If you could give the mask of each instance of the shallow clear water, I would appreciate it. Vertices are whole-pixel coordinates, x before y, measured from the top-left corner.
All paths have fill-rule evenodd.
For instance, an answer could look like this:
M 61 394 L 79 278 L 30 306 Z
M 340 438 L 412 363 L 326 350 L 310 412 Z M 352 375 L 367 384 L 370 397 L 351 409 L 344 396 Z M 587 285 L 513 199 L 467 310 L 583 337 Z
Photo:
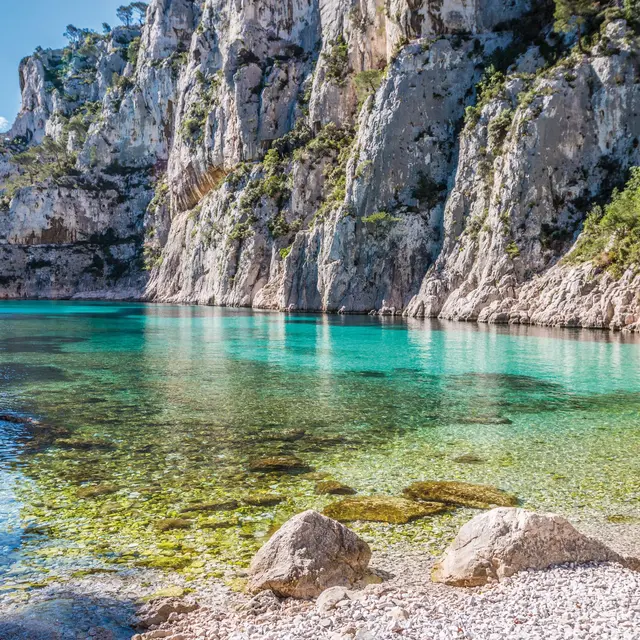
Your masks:
M 0 421 L 0 585 L 10 588 L 67 575 L 83 567 L 165 567 L 195 577 L 219 574 L 226 566 L 246 563 L 274 527 L 294 513 L 310 507 L 320 509 L 333 499 L 315 495 L 314 486 L 323 474 L 346 483 L 363 493 L 399 494 L 411 481 L 456 479 L 494 484 L 517 494 L 526 507 L 559 511 L 576 519 L 640 521 L 640 341 L 606 333 L 381 320 L 375 318 L 277 314 L 192 307 L 60 302 L 1 302 L 0 307 L 0 414 L 12 411 L 41 420 L 43 428 Z M 374 544 L 411 538 L 440 549 L 458 525 L 474 513 L 469 509 L 404 525 L 355 525 Z M 256 456 L 295 454 L 316 472 L 262 475 L 248 470 Z M 276 506 L 242 506 L 242 499 L 257 492 L 277 493 L 286 499 Z M 239 507 L 220 511 L 189 512 L 190 503 L 239 500 Z M 158 530 L 160 520 L 184 518 L 186 529 Z M 470 453 L 478 460 L 470 465 L 454 459 Z

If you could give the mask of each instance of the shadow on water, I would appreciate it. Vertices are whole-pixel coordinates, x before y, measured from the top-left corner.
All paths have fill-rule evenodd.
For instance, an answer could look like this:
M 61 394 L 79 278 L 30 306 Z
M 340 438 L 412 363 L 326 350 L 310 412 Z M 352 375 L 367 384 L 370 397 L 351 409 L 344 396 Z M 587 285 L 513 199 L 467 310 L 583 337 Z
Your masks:
M 50 365 L 34 365 L 19 363 L 6 363 L 0 362 L 0 385 L 6 384 L 6 385 L 18 383 L 22 381 L 29 382 L 59 382 L 69 380 L 70 376 L 62 369 L 58 367 Z
M 133 625 L 136 606 L 134 601 L 116 593 L 105 595 L 96 594 L 92 596 L 85 593 L 82 585 L 72 587 L 64 584 L 47 586 L 27 604 L 0 613 L 0 640 L 73 640 L 92 637 L 96 640 L 129 640 L 135 632 Z
M 64 345 L 81 343 L 87 340 L 82 338 L 47 336 L 30 336 L 28 337 L 16 337 L 0 339 L 0 352 L 4 352 L 12 354 L 21 353 L 47 353 L 51 354 L 58 353 L 62 353 L 62 349 Z

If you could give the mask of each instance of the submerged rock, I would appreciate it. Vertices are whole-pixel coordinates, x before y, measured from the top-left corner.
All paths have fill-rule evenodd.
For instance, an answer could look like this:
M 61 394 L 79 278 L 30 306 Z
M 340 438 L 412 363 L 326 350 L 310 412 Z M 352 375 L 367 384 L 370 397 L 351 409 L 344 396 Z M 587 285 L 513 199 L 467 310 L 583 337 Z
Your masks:
M 56 440 L 56 445 L 63 448 L 72 449 L 90 450 L 91 449 L 112 449 L 113 445 L 108 441 L 96 438 L 81 438 L 63 438 Z
M 203 522 L 198 522 L 198 527 L 202 529 L 210 529 L 215 530 L 220 529 L 237 527 L 241 525 L 241 521 L 237 518 L 232 518 L 227 520 L 206 520 Z
M 514 424 L 512 420 L 508 418 L 499 416 L 473 416 L 471 417 L 462 417 L 455 420 L 460 424 L 476 424 L 499 425 L 509 425 Z
M 286 500 L 284 497 L 277 494 L 269 493 L 255 493 L 247 495 L 242 499 L 243 503 L 252 506 L 274 506 Z
M 324 514 L 339 521 L 346 522 L 359 520 L 377 522 L 384 522 L 394 524 L 404 524 L 410 521 L 445 511 L 448 507 L 441 503 L 420 503 L 403 498 L 388 496 L 365 496 L 348 498 L 329 505 L 324 510 Z
M 283 455 L 279 456 L 266 457 L 252 460 L 249 464 L 249 471 L 256 472 L 270 473 L 274 472 L 285 473 L 303 473 L 313 471 L 312 467 L 303 462 L 300 458 L 290 455 Z
M 518 503 L 518 498 L 514 495 L 489 485 L 482 485 L 452 481 L 432 481 L 428 482 L 416 482 L 412 484 L 403 491 L 406 497 L 412 500 L 435 502 L 486 509 L 494 507 L 515 507 Z
M 340 482 L 333 480 L 325 480 L 317 483 L 315 488 L 315 492 L 320 495 L 354 495 L 358 492 L 352 488 Z
M 434 567 L 433 580 L 456 586 L 474 587 L 501 580 L 523 570 L 532 569 L 541 569 L 564 563 L 586 563 L 596 561 L 622 562 L 623 558 L 601 543 L 580 533 L 564 518 L 555 514 L 540 514 L 517 508 L 497 508 L 474 518 L 463 526 L 441 561 Z
M 168 518 L 157 521 L 155 524 L 156 529 L 162 532 L 175 529 L 186 529 L 190 527 L 193 521 L 187 519 L 181 518 Z
M 306 431 L 301 429 L 284 430 L 279 432 L 273 433 L 261 434 L 260 439 L 263 440 L 281 442 L 293 442 L 302 439 L 306 435 Z
M 250 593 L 269 589 L 279 596 L 307 599 L 316 597 L 326 589 L 335 586 L 350 586 L 364 577 L 371 555 L 370 547 L 353 532 L 339 523 L 310 509 L 295 516 L 284 524 L 254 557 L 249 570 L 250 577 L 248 587 Z
M 119 487 L 111 484 L 100 484 L 98 485 L 93 485 L 80 488 L 77 492 L 77 496 L 80 498 L 92 498 L 115 493 L 119 491 Z
M 6 422 L 14 424 L 18 424 L 39 425 L 39 421 L 36 420 L 30 417 L 15 415 L 17 414 L 2 413 L 0 416 L 0 422 Z
M 453 458 L 453 462 L 464 464 L 480 464 L 485 462 L 485 460 L 479 456 L 475 454 L 471 453 L 467 453 L 457 457 Z
M 204 503 L 194 503 L 190 504 L 181 511 L 182 516 L 183 515 L 192 513 L 205 512 L 229 511 L 238 508 L 239 504 L 236 500 L 229 500 L 225 501 Z

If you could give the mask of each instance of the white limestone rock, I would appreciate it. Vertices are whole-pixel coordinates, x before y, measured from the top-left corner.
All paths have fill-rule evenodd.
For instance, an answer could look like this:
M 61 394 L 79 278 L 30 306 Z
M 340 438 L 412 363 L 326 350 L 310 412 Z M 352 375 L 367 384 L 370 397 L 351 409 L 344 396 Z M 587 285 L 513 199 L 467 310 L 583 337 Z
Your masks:
M 371 555 L 368 545 L 345 526 L 312 510 L 308 510 L 293 517 L 283 525 L 255 556 L 250 566 L 248 589 L 251 593 L 269 589 L 279 596 L 307 599 L 316 597 L 328 588 L 338 586 L 349 587 L 364 577 Z

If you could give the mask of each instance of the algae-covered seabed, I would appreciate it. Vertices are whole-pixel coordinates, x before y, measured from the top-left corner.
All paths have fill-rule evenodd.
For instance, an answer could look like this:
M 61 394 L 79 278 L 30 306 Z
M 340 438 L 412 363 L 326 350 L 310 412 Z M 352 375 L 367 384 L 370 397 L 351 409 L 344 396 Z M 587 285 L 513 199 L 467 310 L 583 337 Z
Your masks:
M 191 307 L 61 302 L 4 302 L 0 304 L 0 413 L 11 411 L 41 420 L 43 428 L 0 421 L 0 585 L 6 590 L 62 578 L 90 568 L 151 567 L 181 572 L 186 579 L 220 576 L 231 566 L 244 566 L 278 523 L 309 507 L 320 509 L 336 498 L 315 495 L 314 487 L 322 477 L 338 480 L 365 494 L 398 494 L 415 480 L 461 480 L 494 484 L 518 495 L 525 507 L 560 512 L 574 519 L 640 523 L 640 341 L 609 333 L 380 320 L 374 318 L 276 314 Z M 353 526 L 376 546 L 402 539 L 415 540 L 438 553 L 473 510 L 460 510 L 403 525 L 361 524 Z M 261 474 L 249 469 L 251 460 L 268 455 L 296 455 L 310 468 L 290 474 Z M 275 494 L 284 500 L 251 507 L 257 495 Z

